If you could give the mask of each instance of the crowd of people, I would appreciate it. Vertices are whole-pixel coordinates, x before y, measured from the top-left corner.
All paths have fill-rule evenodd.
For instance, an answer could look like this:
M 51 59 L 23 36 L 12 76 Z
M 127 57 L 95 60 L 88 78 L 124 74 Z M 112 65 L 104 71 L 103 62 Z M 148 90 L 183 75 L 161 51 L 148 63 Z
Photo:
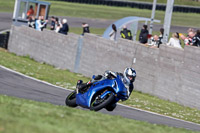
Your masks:
M 44 16 L 40 16 L 37 18 L 35 18 L 34 13 L 33 6 L 31 5 L 27 13 L 28 25 L 30 27 L 35 29 L 39 31 L 43 31 L 43 29 L 47 27 L 48 20 L 46 20 L 45 21 Z M 62 19 L 62 20 L 56 17 L 52 16 L 51 19 L 50 30 L 57 32 L 55 33 L 60 33 L 66 35 L 68 34 L 69 30 L 69 26 L 67 22 L 67 19 Z M 83 30 L 82 35 L 84 35 L 84 33 L 90 33 L 89 26 L 87 23 L 82 23 L 82 26 Z
M 179 32 L 172 33 L 172 35 L 167 44 L 169 46 L 170 46 L 182 49 L 182 46 L 184 45 L 188 45 L 200 47 L 200 30 L 195 30 L 191 28 L 189 28 L 186 35 L 185 35 L 182 33 L 177 33 Z M 158 35 L 149 35 L 148 26 L 144 24 L 140 32 L 139 37 L 139 42 L 143 44 L 152 48 L 159 48 L 159 47 L 163 42 L 164 29 L 162 28 L 160 28 L 160 34 Z M 131 40 L 133 39 L 131 31 L 127 29 L 126 25 L 125 24 L 120 32 L 120 34 L 121 38 Z M 115 24 L 112 24 L 112 30 L 109 35 L 110 36 L 110 40 L 112 40 L 116 41 L 117 32 L 117 28 Z M 181 39 L 182 41 L 184 44 L 181 44 Z
M 190 28 L 189 28 L 186 35 L 177 32 L 173 33 L 167 44 L 167 45 L 178 48 L 182 48 L 181 41 L 180 41 L 181 39 L 184 44 L 182 45 L 188 45 L 200 47 L 200 30 L 195 31 L 194 29 Z M 143 25 L 139 35 L 139 42 L 148 46 L 152 48 L 159 48 L 159 47 L 163 42 L 163 38 L 164 30 L 162 27 L 160 30 L 160 34 L 158 35 L 149 35 L 148 27 L 147 25 Z M 47 27 L 48 20 L 46 20 L 45 21 L 44 16 L 40 16 L 37 18 L 34 17 L 34 13 L 33 6 L 30 6 L 30 7 L 27 13 L 28 25 L 33 28 L 39 31 L 41 31 L 45 28 Z M 57 32 L 55 33 L 60 33 L 66 35 L 67 35 L 69 31 L 69 27 L 67 21 L 67 19 L 62 19 L 62 21 L 58 18 L 53 16 L 52 15 L 51 20 L 50 30 Z M 121 38 L 125 39 L 132 40 L 133 38 L 131 31 L 132 30 L 127 29 L 127 27 L 125 24 L 120 32 L 120 34 Z M 110 40 L 116 41 L 117 37 L 117 28 L 115 24 L 112 24 L 112 29 L 109 35 L 110 36 Z M 89 25 L 86 23 L 82 23 L 82 25 L 83 31 L 81 35 L 83 35 L 86 33 L 90 33 Z
M 185 35 L 182 33 L 177 33 L 179 32 L 172 33 L 172 35 L 171 37 L 167 43 L 168 46 L 170 46 L 182 49 L 183 47 L 181 46 L 187 45 L 200 47 L 200 30 L 195 30 L 191 28 L 189 28 L 186 35 Z M 159 48 L 159 47 L 163 42 L 163 38 L 164 30 L 162 27 L 160 30 L 160 35 L 154 35 L 151 37 L 149 37 L 149 33 L 147 29 L 147 25 L 143 25 L 143 29 L 142 27 L 139 37 L 139 42 L 146 45 L 152 48 Z M 183 43 L 182 45 L 181 43 L 181 39 Z M 148 43 L 148 39 L 150 39 L 150 40 Z

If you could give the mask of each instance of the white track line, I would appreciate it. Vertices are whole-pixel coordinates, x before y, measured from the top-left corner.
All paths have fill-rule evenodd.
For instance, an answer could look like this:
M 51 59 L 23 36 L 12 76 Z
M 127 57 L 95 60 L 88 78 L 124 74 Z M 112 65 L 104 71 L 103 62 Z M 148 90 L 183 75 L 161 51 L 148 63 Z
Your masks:
M 55 87 L 61 89 L 70 91 L 74 91 L 69 89 L 68 89 L 58 86 L 52 84 L 45 81 L 40 80 L 29 76 L 25 75 L 21 73 L 8 68 L 1 65 L 0 64 L 0 68 L 2 68 L 6 70 L 17 74 L 25 77 L 36 81 L 42 83 L 47 84 L 47 85 Z M 171 119 L 172 119 L 188 123 L 200 126 L 200 124 L 195 123 L 188 121 L 183 120 L 168 116 L 167 116 L 153 112 L 148 111 L 132 107 L 122 104 L 118 103 L 118 105 L 119 105 L 132 109 L 148 113 L 164 117 Z
M 4 33 L 8 31 L 10 31 L 10 29 L 8 29 L 6 30 L 0 31 L 0 34 Z

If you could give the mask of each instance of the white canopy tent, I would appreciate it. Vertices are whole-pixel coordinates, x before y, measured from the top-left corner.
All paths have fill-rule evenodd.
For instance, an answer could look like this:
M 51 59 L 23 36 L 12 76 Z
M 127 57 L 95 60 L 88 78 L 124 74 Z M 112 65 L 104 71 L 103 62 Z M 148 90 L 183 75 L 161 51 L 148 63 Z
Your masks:
M 149 18 L 140 17 L 134 16 L 130 16 L 128 17 L 123 18 L 119 20 L 118 20 L 115 22 L 113 24 L 115 24 L 117 28 L 117 38 L 121 37 L 120 36 L 120 32 L 124 25 L 126 25 L 126 26 L 130 31 L 131 29 L 131 31 L 133 35 L 133 39 L 135 42 L 138 28 L 138 22 L 141 21 L 145 21 L 145 24 L 149 24 L 147 23 L 151 21 L 151 19 Z M 112 24 L 105 30 L 105 31 L 103 35 L 103 37 L 109 39 L 109 34 L 112 30 Z M 160 23 L 160 20 L 154 20 L 154 22 Z

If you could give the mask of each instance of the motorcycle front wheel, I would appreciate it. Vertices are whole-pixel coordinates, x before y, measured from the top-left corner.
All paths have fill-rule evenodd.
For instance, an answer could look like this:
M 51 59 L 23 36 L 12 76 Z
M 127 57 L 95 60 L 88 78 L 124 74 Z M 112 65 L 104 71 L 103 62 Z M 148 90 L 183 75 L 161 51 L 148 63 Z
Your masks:
M 76 101 L 76 91 L 74 91 L 70 93 L 67 97 L 65 101 L 65 104 L 68 106 L 72 107 L 76 107 L 77 106 Z
M 97 111 L 98 111 L 105 107 L 111 103 L 112 103 L 115 97 L 114 97 L 113 93 L 110 93 L 108 94 L 103 98 L 98 97 L 100 96 L 96 96 L 95 95 L 94 100 L 91 104 L 90 110 Z

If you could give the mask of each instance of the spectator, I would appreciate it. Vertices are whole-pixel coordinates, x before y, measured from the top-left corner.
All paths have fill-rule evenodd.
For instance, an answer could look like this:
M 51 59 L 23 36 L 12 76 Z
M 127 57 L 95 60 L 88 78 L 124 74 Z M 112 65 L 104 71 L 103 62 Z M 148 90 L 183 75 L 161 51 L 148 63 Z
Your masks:
M 58 18 L 55 18 L 55 32 L 58 33 L 59 32 L 61 27 L 62 27 L 62 25 Z
M 195 32 L 194 31 L 190 31 L 188 34 L 187 38 L 188 40 L 188 45 L 193 45 L 193 39 L 195 36 Z
M 35 29 L 35 21 L 36 21 L 34 16 L 30 16 L 28 20 L 28 26 Z
M 191 39 L 188 35 L 187 37 L 182 34 L 179 34 L 181 39 L 184 41 L 184 45 L 191 45 L 192 41 L 192 37 Z
M 82 23 L 83 31 L 82 35 L 84 35 L 84 33 L 90 33 L 89 26 L 87 23 Z
M 139 42 L 144 44 L 147 43 L 148 39 L 148 35 L 149 33 L 147 29 L 147 25 L 143 25 L 143 29 L 142 27 L 139 37 Z
M 33 6 L 31 4 L 30 7 L 28 11 L 27 12 L 27 18 L 30 19 L 28 18 L 34 15 L 34 13 Z
M 179 33 L 177 32 L 175 33 L 173 33 L 172 36 L 167 44 L 167 45 L 172 46 L 178 48 L 182 48 L 181 45 L 179 38 Z
M 41 31 L 42 31 L 42 29 L 46 24 L 48 21 L 47 19 L 42 25 L 42 18 L 44 17 L 40 16 L 39 17 L 37 21 L 36 19 L 35 26 L 36 30 Z
M 189 33 L 190 32 L 194 32 L 194 29 L 193 28 L 190 28 L 186 31 Z
M 122 31 L 120 33 L 121 37 L 125 39 L 132 40 L 132 36 L 131 31 L 127 29 L 126 25 L 124 25 Z
M 151 39 L 150 44 L 147 44 L 151 46 L 151 48 L 158 48 L 159 47 L 160 39 L 159 41 L 159 36 L 158 35 L 154 35 Z
M 62 22 L 62 26 L 59 31 L 59 33 L 67 35 L 69 30 L 69 27 L 67 23 L 67 19 L 63 19 Z
M 112 24 L 112 30 L 109 34 L 110 38 L 110 40 L 116 41 L 117 29 L 115 24 Z
M 51 25 L 50 30 L 55 30 L 55 19 L 53 15 L 51 18 Z
M 196 34 L 192 39 L 192 45 L 195 46 L 200 47 L 200 30 L 197 30 Z
M 164 28 L 160 28 L 159 43 L 158 45 L 158 49 L 161 43 L 162 45 L 164 31 Z
M 45 22 L 49 20 L 45 20 L 43 15 L 42 17 L 41 15 L 41 24 L 44 25 L 41 29 L 42 32 L 45 27 L 46 29 L 47 22 Z

